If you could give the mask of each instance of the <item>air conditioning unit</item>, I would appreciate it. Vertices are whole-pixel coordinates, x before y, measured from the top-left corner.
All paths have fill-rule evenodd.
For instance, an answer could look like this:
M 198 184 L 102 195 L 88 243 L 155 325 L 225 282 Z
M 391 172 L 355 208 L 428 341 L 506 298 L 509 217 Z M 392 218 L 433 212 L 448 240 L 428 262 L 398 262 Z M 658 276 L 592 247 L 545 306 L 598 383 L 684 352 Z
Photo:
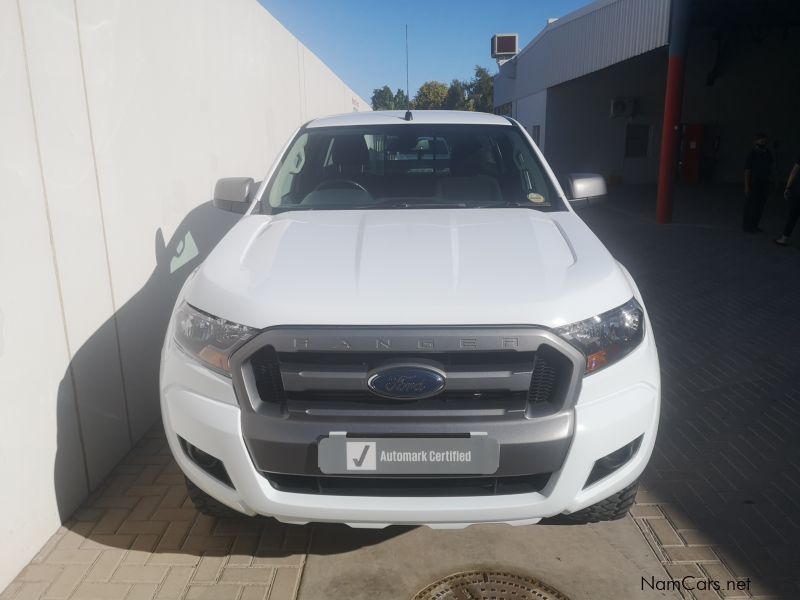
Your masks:
M 636 100 L 633 98 L 617 98 L 611 100 L 611 105 L 610 118 L 619 118 L 632 117 L 636 115 Z
M 491 37 L 491 56 L 497 60 L 498 65 L 500 65 L 517 55 L 519 50 L 518 45 L 518 34 L 497 34 Z

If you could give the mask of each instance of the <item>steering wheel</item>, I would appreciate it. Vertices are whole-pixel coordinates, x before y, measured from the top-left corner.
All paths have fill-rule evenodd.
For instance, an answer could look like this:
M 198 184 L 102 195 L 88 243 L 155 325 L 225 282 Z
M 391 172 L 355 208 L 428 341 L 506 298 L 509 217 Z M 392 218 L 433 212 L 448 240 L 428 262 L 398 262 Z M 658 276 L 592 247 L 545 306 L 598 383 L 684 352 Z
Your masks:
M 331 188 L 342 187 L 335 184 L 345 184 L 357 189 L 361 190 L 368 194 L 370 193 L 364 186 L 357 182 L 349 179 L 332 179 L 324 180 L 315 187 L 313 191 L 318 191 Z

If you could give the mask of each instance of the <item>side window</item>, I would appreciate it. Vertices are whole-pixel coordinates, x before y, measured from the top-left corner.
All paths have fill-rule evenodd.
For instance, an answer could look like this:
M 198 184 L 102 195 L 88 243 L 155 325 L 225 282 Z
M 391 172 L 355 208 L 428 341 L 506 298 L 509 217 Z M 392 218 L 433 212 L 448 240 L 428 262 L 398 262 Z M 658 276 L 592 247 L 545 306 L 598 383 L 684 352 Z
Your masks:
M 304 134 L 295 141 L 278 170 L 274 183 L 270 189 L 269 202 L 271 206 L 278 206 L 282 204 L 284 198 L 291 194 L 293 184 L 296 177 L 302 170 L 306 162 L 306 148 L 308 141 L 308 134 Z

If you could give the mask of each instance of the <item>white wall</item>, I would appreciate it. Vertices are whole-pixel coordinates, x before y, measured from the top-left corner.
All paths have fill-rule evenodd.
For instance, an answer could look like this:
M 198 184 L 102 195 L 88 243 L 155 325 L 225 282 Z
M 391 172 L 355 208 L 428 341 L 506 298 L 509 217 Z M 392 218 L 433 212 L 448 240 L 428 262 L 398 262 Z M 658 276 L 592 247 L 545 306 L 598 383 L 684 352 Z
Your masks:
M 181 282 L 236 219 L 208 205 L 214 181 L 221 176 L 262 176 L 290 133 L 306 119 L 369 107 L 254 0 L 0 0 L 0 223 L 0 482 L 0 590 L 158 417 L 157 378 L 158 354 L 165 324 Z

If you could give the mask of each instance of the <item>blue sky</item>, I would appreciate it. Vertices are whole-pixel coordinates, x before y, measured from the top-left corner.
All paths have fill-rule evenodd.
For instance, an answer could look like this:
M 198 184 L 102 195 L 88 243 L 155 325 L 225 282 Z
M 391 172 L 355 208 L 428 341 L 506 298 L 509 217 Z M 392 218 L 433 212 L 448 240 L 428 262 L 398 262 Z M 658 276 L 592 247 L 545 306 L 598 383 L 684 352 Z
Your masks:
M 424 81 L 435 79 L 449 83 L 453 78 L 466 79 L 471 77 L 474 65 L 479 64 L 495 72 L 496 64 L 490 56 L 490 39 L 493 33 L 520 33 L 520 48 L 528 43 L 545 25 L 549 17 L 560 17 L 586 4 L 589 0 L 487 0 L 480 2 L 473 0 L 406 0 L 391 2 L 383 0 L 259 0 L 278 20 L 316 54 L 355 91 L 368 102 L 374 88 L 389 85 L 393 90 L 399 87 L 405 88 L 405 57 L 404 24 L 408 24 L 409 36 L 410 91 L 412 95 Z

